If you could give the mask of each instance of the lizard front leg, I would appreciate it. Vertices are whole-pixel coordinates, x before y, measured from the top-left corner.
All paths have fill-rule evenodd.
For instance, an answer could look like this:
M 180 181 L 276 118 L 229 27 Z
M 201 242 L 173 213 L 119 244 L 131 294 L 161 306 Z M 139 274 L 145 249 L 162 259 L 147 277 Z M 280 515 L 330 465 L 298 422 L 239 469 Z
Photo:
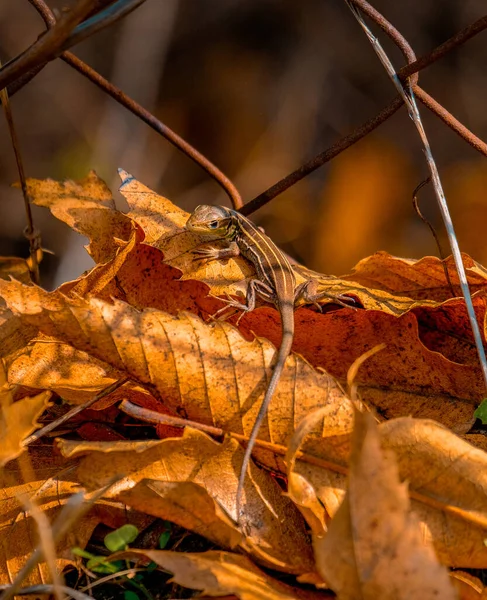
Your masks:
M 230 258 L 240 256 L 240 251 L 238 245 L 235 241 L 229 243 L 227 247 L 223 248 L 216 248 L 212 247 L 206 248 L 197 248 L 193 250 L 193 254 L 199 255 L 192 260 L 225 260 Z

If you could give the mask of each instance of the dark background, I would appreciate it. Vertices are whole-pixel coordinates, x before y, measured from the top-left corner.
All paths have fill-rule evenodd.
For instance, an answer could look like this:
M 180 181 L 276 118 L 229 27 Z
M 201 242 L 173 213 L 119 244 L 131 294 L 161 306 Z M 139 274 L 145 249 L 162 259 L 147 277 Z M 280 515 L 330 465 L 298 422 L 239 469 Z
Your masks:
M 396 93 L 349 9 L 339 0 L 233 0 L 149 0 L 124 20 L 73 48 L 74 52 L 203 152 L 234 181 L 246 202 L 381 110 Z M 411 193 L 427 172 L 419 139 L 404 107 L 376 131 L 252 216 L 283 248 L 312 268 L 338 275 L 349 272 L 357 261 L 380 249 L 412 258 L 438 253 L 432 235 L 412 210 Z M 109 184 L 118 200 L 116 167 L 122 167 L 150 187 L 188 211 L 201 203 L 227 203 L 226 196 L 200 168 L 60 60 L 51 63 L 11 101 L 28 177 L 83 178 L 91 167 Z M 420 108 L 445 188 L 462 250 L 487 264 L 485 234 L 487 222 L 487 161 L 425 108 Z M 420 74 L 420 84 L 479 137 L 487 140 L 487 32 L 483 32 Z M 419 57 L 484 14 L 485 4 L 476 0 L 420 0 L 393 3 L 384 0 L 372 2 L 407 38 Z M 48 287 L 75 278 L 91 264 L 82 246 L 86 241 L 58 222 L 44 209 L 35 209 L 36 224 L 42 228 L 43 245 L 57 253 L 41 264 L 42 283 Z M 3 115 L 0 119 L 0 255 L 29 255 L 21 234 L 26 222 L 20 192 L 9 187 L 18 177 Z M 0 0 L 0 56 L 4 63 L 33 42 L 45 26 L 27 0 Z M 423 211 L 441 228 L 431 188 L 420 194 Z M 381 34 L 381 39 L 397 69 L 404 64 L 400 52 Z M 51 8 L 62 8 L 70 3 L 50 1 Z

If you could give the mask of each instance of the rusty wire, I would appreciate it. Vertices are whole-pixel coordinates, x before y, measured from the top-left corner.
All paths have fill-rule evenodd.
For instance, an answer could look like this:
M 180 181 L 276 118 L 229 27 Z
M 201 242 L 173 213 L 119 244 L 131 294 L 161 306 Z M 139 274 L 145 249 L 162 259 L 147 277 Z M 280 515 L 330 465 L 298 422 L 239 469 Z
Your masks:
M 382 29 L 401 51 L 408 64 L 399 71 L 403 79 L 409 76 L 412 89 L 419 100 L 449 127 L 480 153 L 487 156 L 487 144 L 474 134 L 418 85 L 418 71 L 436 61 L 449 51 L 468 40 L 487 27 L 487 16 L 460 31 L 454 36 L 428 54 L 417 60 L 413 50 L 407 41 L 393 25 L 365 0 L 352 0 L 360 9 Z M 245 204 L 241 212 L 245 215 L 249 215 L 297 183 L 311 173 L 366 136 L 392 116 L 404 103 L 402 98 L 398 95 L 377 115 L 356 128 L 352 133 L 342 138 L 337 142 L 273 185 L 249 202 Z
M 30 259 L 28 265 L 31 276 L 34 283 L 39 284 L 40 280 L 39 269 L 39 264 L 41 245 L 40 231 L 34 225 L 32 210 L 27 184 L 20 145 L 14 121 L 12 109 L 9 99 L 7 90 L 5 87 L 0 93 L 0 103 L 3 107 L 6 119 L 10 137 L 19 176 L 26 214 L 27 224 L 24 230 L 24 235 L 29 242 Z
M 398 96 L 376 115 L 326 149 L 243 206 L 240 194 L 231 181 L 205 157 L 163 123 L 71 52 L 61 50 L 69 39 L 76 41 L 76 36 L 71 32 L 84 30 L 91 34 L 111 22 L 100 15 L 103 11 L 83 23 L 92 3 L 87 0 L 80 0 L 75 10 L 57 20 L 44 0 L 29 0 L 44 20 L 48 29 L 29 49 L 0 69 L 0 89 L 7 85 L 11 96 L 35 76 L 47 62 L 59 57 L 160 134 L 205 170 L 225 191 L 236 208 L 240 208 L 244 214 L 250 214 L 283 192 L 367 135 L 392 116 L 403 104 L 403 100 Z M 448 126 L 479 152 L 487 157 L 487 144 L 474 134 L 418 85 L 418 72 L 437 61 L 447 53 L 472 38 L 487 27 L 487 16 L 481 18 L 462 30 L 430 52 L 417 59 L 411 46 L 401 33 L 379 12 L 365 0 L 353 0 L 354 4 L 369 18 L 386 33 L 403 54 L 407 64 L 397 72 L 401 79 L 408 78 L 416 97 Z M 119 0 L 115 5 L 134 8 L 144 0 Z M 96 27 L 88 27 L 89 22 L 97 22 Z
M 70 51 L 65 51 L 60 54 L 60 58 L 110 96 L 116 101 L 143 121 L 206 171 L 208 175 L 218 183 L 228 195 L 235 209 L 239 209 L 243 204 L 241 196 L 236 187 L 226 175 L 207 158 L 146 109 L 126 94 L 119 88 L 110 82 Z M 30 4 L 36 9 L 43 19 L 48 29 L 52 30 L 57 24 L 55 16 L 44 0 L 29 0 Z M 11 95 L 17 91 L 38 73 L 34 69 L 30 73 L 25 74 L 24 81 L 14 89 L 10 91 Z

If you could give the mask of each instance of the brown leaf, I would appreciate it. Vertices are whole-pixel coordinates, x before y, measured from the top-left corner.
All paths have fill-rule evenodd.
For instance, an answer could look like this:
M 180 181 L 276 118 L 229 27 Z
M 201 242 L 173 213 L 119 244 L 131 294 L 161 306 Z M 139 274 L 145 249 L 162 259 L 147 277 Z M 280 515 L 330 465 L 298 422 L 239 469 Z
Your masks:
M 399 482 L 398 471 L 393 454 L 381 449 L 377 427 L 371 415 L 357 412 L 347 494 L 343 502 L 331 523 L 327 536 L 313 540 L 318 571 L 342 599 L 421 598 L 455 598 L 446 570 L 440 566 L 429 543 L 424 540 L 419 521 L 410 511 L 406 485 Z
M 459 600 L 485 600 L 487 597 L 487 591 L 481 580 L 469 573 L 461 571 L 454 571 L 449 574 L 454 588 L 457 592 Z
M 183 586 L 198 590 L 209 596 L 221 596 L 225 594 L 234 594 L 241 600 L 317 600 L 331 596 L 323 592 L 314 592 L 291 587 L 271 577 L 260 570 L 246 557 L 226 552 L 211 551 L 202 553 L 181 553 L 168 551 L 144 550 L 131 550 L 113 556 L 117 558 L 145 558 L 154 562 L 164 569 L 174 573 L 172 580 Z
M 117 277 L 118 273 L 135 247 L 138 238 L 143 237 L 140 231 L 133 227 L 129 238 L 127 242 L 120 241 L 120 246 L 115 252 L 114 256 L 106 263 L 97 265 L 86 274 L 75 281 L 64 284 L 59 288 L 64 294 L 74 297 L 78 296 L 83 297 L 90 295 L 98 296 Z
M 34 203 L 39 206 L 49 207 L 54 216 L 66 223 L 77 232 L 88 237 L 91 241 L 87 249 L 90 254 L 97 263 L 109 261 L 117 251 L 117 244 L 113 242 L 115 237 L 126 241 L 129 237 L 131 228 L 130 219 L 116 209 L 110 190 L 94 171 L 90 171 L 86 178 L 78 182 L 70 181 L 58 182 L 49 179 L 45 180 L 28 179 L 27 184 L 28 193 Z
M 27 349 L 10 357 L 6 362 L 8 366 L 8 379 L 11 384 L 16 384 L 35 389 L 47 389 L 55 392 L 65 399 L 75 404 L 82 404 L 104 388 L 110 385 L 120 378 L 120 372 L 103 362 L 91 357 L 87 353 L 75 349 L 65 343 L 61 343 L 53 338 L 41 335 L 37 337 L 37 341 L 29 345 Z
M 31 447 L 21 458 L 10 462 L 0 473 L 0 584 L 7 584 L 12 582 L 17 574 L 31 556 L 34 549 L 39 543 L 36 524 L 30 512 L 25 510 L 23 499 L 27 498 L 36 504 L 52 524 L 63 507 L 72 496 L 80 490 L 75 474 L 74 463 L 53 452 L 51 446 Z M 148 516 L 128 510 L 126 506 L 104 498 L 89 510 L 56 546 L 56 563 L 60 572 L 65 566 L 75 564 L 71 549 L 76 546 L 84 548 L 97 524 L 102 522 L 114 529 L 128 522 L 140 528 L 148 526 L 153 519 Z M 23 585 L 31 585 L 49 582 L 49 571 L 45 562 L 41 561 L 36 568 L 24 581 Z
M 23 440 L 33 432 L 38 427 L 37 418 L 45 411 L 52 393 L 46 391 L 31 397 L 25 397 L 14 402 L 13 395 L 6 382 L 6 376 L 3 363 L 0 366 L 0 466 L 1 468 L 9 461 L 19 456 L 24 449 L 22 444 Z
M 382 446 L 395 452 L 401 481 L 408 481 L 412 507 L 424 526 L 425 535 L 433 541 L 437 555 L 443 564 L 458 567 L 484 568 L 487 563 L 487 549 L 483 541 L 487 536 L 487 454 L 473 447 L 434 421 L 406 418 L 401 418 L 388 421 L 379 425 Z M 346 486 L 346 472 L 341 461 L 336 459 L 336 449 L 328 448 L 326 442 L 315 439 L 311 452 L 314 465 L 306 457 L 296 461 L 295 470 L 313 486 L 318 497 L 323 503 L 329 515 L 335 515 L 344 497 Z M 319 466 L 319 459 L 323 460 L 323 466 Z
M 282 495 L 279 487 L 269 474 L 252 465 L 244 487 L 244 514 L 242 521 L 245 534 L 243 538 L 238 529 L 226 515 L 236 518 L 236 491 L 244 451 L 237 442 L 229 438 L 220 445 L 201 432 L 186 428 L 183 438 L 146 442 L 71 442 L 58 439 L 58 447 L 67 458 L 82 453 L 90 453 L 81 462 L 78 472 L 79 481 L 90 490 L 99 488 L 120 472 L 125 476 L 117 485 L 114 498 L 134 508 L 164 519 L 168 519 L 207 537 L 220 545 L 231 548 L 238 543 L 262 562 L 276 569 L 294 573 L 306 573 L 314 571 L 309 544 L 302 519 L 292 503 Z M 195 490 L 197 486 L 204 487 L 211 498 L 203 503 L 195 504 L 196 496 L 205 497 L 204 492 Z M 180 504 L 174 501 L 178 491 L 185 495 Z M 171 487 L 165 483 L 179 484 Z
M 0 257 L 0 278 L 8 280 L 12 277 L 26 284 L 31 283 L 31 278 L 29 268 L 26 260 L 14 257 Z
M 351 274 L 342 276 L 342 280 L 358 283 L 366 287 L 387 292 L 394 295 L 404 296 L 418 301 L 427 299 L 442 302 L 450 298 L 452 294 L 447 281 L 442 260 L 430 256 L 417 260 L 400 258 L 392 256 L 385 252 L 378 252 L 360 261 L 352 270 Z M 462 257 L 470 290 L 472 294 L 487 287 L 487 270 L 463 252 Z M 459 281 L 453 257 L 449 256 L 445 262 L 456 295 L 460 297 Z
M 5 465 L 9 461 L 19 456 L 23 450 L 22 441 L 38 427 L 36 420 L 44 411 L 48 405 L 49 400 L 51 396 L 51 392 L 45 391 L 35 396 L 24 398 L 13 403 L 9 393 L 3 392 L 0 396 L 0 438 L 2 442 L 0 449 L 0 467 Z
M 23 319 L 39 328 L 44 334 L 53 336 L 129 375 L 133 379 L 150 386 L 170 409 L 195 421 L 219 427 L 226 431 L 250 434 L 271 367 L 275 349 L 266 340 L 256 339 L 251 343 L 244 341 L 238 331 L 223 321 L 210 326 L 189 313 L 174 317 L 157 310 L 137 311 L 122 302 L 109 303 L 96 299 L 69 299 L 58 293 L 47 293 L 39 288 L 23 286 L 16 282 L 0 283 L 1 292 L 15 310 L 23 313 Z M 343 394 L 332 378 L 316 371 L 298 356 L 290 355 L 260 437 L 283 446 L 293 432 L 294 426 L 307 412 L 327 401 L 334 409 L 335 419 L 342 419 L 351 414 L 349 405 L 343 403 Z
M 328 517 L 323 505 L 319 500 L 313 486 L 300 474 L 294 470 L 298 452 L 304 442 L 304 438 L 312 432 L 320 421 L 326 418 L 329 411 L 328 406 L 312 412 L 303 419 L 296 429 L 289 444 L 286 457 L 288 484 L 288 494 L 303 515 L 309 526 L 314 536 L 320 537 L 326 534 Z

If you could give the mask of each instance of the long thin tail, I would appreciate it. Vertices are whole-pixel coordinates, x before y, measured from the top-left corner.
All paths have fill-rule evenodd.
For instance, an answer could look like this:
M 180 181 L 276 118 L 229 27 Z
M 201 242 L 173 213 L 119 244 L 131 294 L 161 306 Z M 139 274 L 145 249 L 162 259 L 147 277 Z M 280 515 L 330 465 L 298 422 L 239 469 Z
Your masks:
M 241 502 L 243 488 L 251 456 L 260 428 L 265 417 L 270 403 L 281 376 L 287 357 L 290 353 L 294 335 L 294 308 L 291 303 L 289 306 L 283 306 L 281 312 L 281 318 L 283 331 L 281 343 L 279 348 L 273 372 L 262 403 L 252 429 L 245 452 L 240 473 L 236 497 L 236 506 L 237 522 L 240 522 Z

